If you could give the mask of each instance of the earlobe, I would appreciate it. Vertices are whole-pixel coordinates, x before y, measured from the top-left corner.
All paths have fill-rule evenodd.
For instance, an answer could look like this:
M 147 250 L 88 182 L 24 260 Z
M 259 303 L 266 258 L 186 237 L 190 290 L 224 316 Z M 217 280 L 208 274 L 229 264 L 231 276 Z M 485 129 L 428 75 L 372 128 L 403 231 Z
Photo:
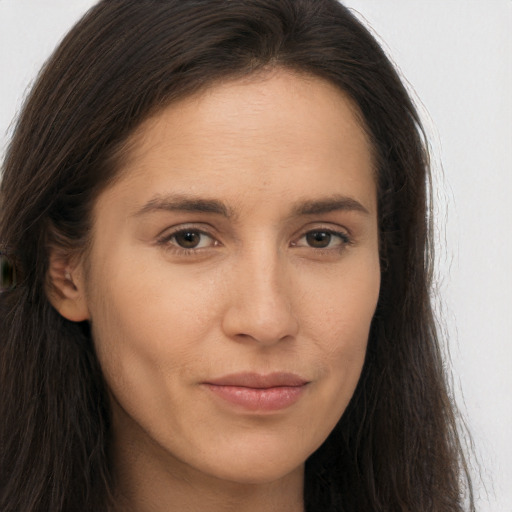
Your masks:
M 60 314 L 67 319 L 74 322 L 81 322 L 90 318 L 85 293 L 84 284 L 83 269 L 81 264 L 73 264 L 68 257 L 58 253 L 55 249 L 50 255 L 50 262 L 47 279 L 46 292 L 51 303 Z

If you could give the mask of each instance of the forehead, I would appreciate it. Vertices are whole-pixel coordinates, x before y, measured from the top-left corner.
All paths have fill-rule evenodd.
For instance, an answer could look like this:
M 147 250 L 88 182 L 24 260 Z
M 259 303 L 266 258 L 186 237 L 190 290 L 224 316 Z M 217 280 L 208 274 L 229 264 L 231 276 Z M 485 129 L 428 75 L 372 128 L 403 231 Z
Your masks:
M 166 193 L 212 195 L 234 193 L 238 200 L 249 201 L 261 192 L 270 197 L 273 190 L 279 195 L 286 189 L 293 197 L 294 189 L 298 195 L 325 193 L 326 182 L 334 186 L 337 182 L 354 185 L 361 181 L 373 184 L 373 167 L 372 148 L 354 104 L 339 88 L 320 78 L 279 70 L 273 70 L 240 79 L 235 79 L 216 84 L 206 90 L 171 104 L 141 124 L 128 142 L 117 185 L 119 190 L 135 186 L 142 202 L 142 195 L 156 195 L 164 188 Z M 238 182 L 239 190 L 233 188 Z
M 184 131 L 191 125 L 195 136 L 204 136 L 205 150 L 208 146 L 208 137 L 219 130 L 223 130 L 223 137 L 227 139 L 230 135 L 245 147 L 255 141 L 249 137 L 265 135 L 265 130 L 277 129 L 281 136 L 277 142 L 296 141 L 298 136 L 305 142 L 313 144 L 319 139 L 343 138 L 350 144 L 351 133 L 364 138 L 368 149 L 372 149 L 363 118 L 357 105 L 346 93 L 332 83 L 317 76 L 278 68 L 263 70 L 245 77 L 228 79 L 218 82 L 199 92 L 172 103 L 143 122 L 127 141 L 125 167 L 150 153 L 155 145 L 162 143 L 169 144 L 183 142 L 183 138 L 191 133 Z M 172 135 L 169 124 L 179 127 Z M 293 114 L 294 125 L 287 124 Z M 343 117 L 343 127 L 339 122 Z

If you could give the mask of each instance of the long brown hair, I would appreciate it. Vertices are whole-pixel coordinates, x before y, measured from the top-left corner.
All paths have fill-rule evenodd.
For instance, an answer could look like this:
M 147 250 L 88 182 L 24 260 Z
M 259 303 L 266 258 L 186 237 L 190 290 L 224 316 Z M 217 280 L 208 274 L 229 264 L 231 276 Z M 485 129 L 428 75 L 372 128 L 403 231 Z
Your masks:
M 123 142 L 145 118 L 170 103 L 229 77 L 244 76 L 267 67 L 281 67 L 325 78 L 349 95 L 360 110 L 361 121 L 371 137 L 378 165 L 379 224 L 382 283 L 378 306 L 372 325 L 363 373 L 351 403 L 327 441 L 306 461 L 305 504 L 307 511 L 463 511 L 466 493 L 470 510 L 474 510 L 469 479 L 446 382 L 430 301 L 432 253 L 428 202 L 430 182 L 428 157 L 419 117 L 393 66 L 370 34 L 345 7 L 334 0 L 102 0 L 69 33 L 43 69 L 21 113 L 4 162 L 0 201 L 0 250 L 16 269 L 16 284 L 0 293 L 0 447 L 1 451 L 0 508 L 3 512 L 107 510 L 111 480 L 109 465 L 109 403 L 87 323 L 69 323 L 52 308 L 46 295 L 49 246 L 56 246 L 71 251 L 84 251 L 89 240 L 92 205 L 99 192 L 115 179 L 123 154 Z

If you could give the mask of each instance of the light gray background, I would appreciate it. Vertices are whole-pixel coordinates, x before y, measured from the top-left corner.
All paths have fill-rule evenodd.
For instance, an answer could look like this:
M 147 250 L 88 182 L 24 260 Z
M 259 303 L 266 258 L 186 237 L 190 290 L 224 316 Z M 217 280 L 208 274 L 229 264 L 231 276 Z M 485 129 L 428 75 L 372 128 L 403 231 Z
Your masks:
M 481 467 L 481 481 L 477 481 L 478 510 L 485 512 L 512 512 L 512 263 L 512 0 L 347 0 L 345 4 L 354 8 L 379 37 L 384 47 L 407 79 L 424 118 L 432 146 L 436 189 L 435 197 L 437 214 L 439 311 L 448 333 L 457 400 L 472 433 Z M 27 90 L 41 65 L 70 26 L 95 1 L 87 0 L 0 0 L 0 155 L 4 153 L 11 124 Z

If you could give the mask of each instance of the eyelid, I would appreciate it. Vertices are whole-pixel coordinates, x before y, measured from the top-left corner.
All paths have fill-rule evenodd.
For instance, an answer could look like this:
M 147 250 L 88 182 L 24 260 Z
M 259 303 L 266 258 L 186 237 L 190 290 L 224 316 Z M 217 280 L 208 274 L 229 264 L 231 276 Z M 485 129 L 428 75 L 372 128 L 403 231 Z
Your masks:
M 157 245 L 167 246 L 167 249 L 186 254 L 196 253 L 197 252 L 217 245 L 221 245 L 215 236 L 208 230 L 193 224 L 177 225 L 173 228 L 168 228 L 161 233 L 156 240 Z M 182 247 L 175 243 L 170 242 L 173 238 L 182 233 L 186 233 L 188 232 L 193 232 L 201 235 L 210 238 L 212 242 L 208 247 L 198 247 L 188 248 Z
M 156 244 L 162 246 L 167 250 L 173 252 L 178 255 L 197 255 L 214 247 L 217 247 L 222 245 L 217 236 L 211 232 L 215 230 L 209 226 L 205 229 L 203 223 L 199 226 L 196 224 L 181 224 L 176 226 L 166 228 L 161 234 L 157 236 Z M 311 249 L 318 253 L 323 251 L 332 253 L 334 251 L 342 252 L 347 246 L 353 244 L 353 239 L 348 230 L 339 226 L 328 226 L 324 225 L 311 225 L 301 230 L 299 234 L 294 237 L 290 243 L 290 247 L 297 248 Z M 201 247 L 183 247 L 177 243 L 172 241 L 178 234 L 192 232 L 211 239 L 207 246 Z M 332 247 L 315 247 L 306 243 L 300 243 L 307 235 L 312 233 L 326 233 L 336 238 L 340 241 Z
M 297 246 L 297 241 L 307 236 L 308 234 L 318 232 L 323 233 L 327 233 L 331 235 L 335 236 L 341 239 L 343 245 L 353 244 L 353 240 L 349 230 L 338 226 L 335 227 L 331 226 L 319 225 L 315 225 L 302 230 L 298 236 L 294 237 L 294 242 L 290 245 Z

